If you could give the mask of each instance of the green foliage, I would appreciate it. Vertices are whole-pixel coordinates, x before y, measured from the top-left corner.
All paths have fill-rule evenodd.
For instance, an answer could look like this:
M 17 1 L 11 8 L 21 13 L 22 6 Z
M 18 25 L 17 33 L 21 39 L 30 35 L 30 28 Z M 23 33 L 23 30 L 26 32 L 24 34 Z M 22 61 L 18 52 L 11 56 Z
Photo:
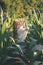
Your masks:
M 2 47 L 3 48 L 7 46 L 5 45 L 9 45 L 10 43 L 8 40 L 11 35 L 10 29 L 7 29 L 6 26 L 6 21 L 7 21 L 6 19 L 2 25 L 0 25 L 1 29 L 0 30 L 0 51 Z
M 34 59 L 33 51 L 35 50 L 32 50 L 36 44 L 37 46 L 38 44 L 43 45 L 43 32 L 42 34 L 43 30 L 43 25 L 42 27 L 43 23 L 42 25 L 42 20 L 38 19 L 40 20 L 38 20 L 37 12 L 36 14 L 35 8 L 34 10 L 33 8 L 34 14 L 30 15 L 30 19 L 28 19 L 28 23 L 30 28 L 28 35 L 27 34 L 27 39 L 25 40 L 27 40 L 26 44 L 27 48 L 26 53 L 25 53 L 29 60 L 30 58 L 31 62 L 32 63 L 33 63 L 35 58 Z M 30 21 L 30 22 L 29 23 L 29 21 Z M 38 51 L 38 53 L 39 53 L 39 52 Z M 40 60 L 41 60 L 41 59 L 40 58 Z
M 27 35 L 27 39 L 26 40 L 30 41 L 28 43 L 26 42 L 27 48 L 29 49 L 26 52 L 25 54 L 28 59 L 30 59 L 33 62 L 34 61 L 34 57 L 33 57 L 33 50 L 32 49 L 34 47 L 34 43 L 36 43 L 36 44 L 42 44 L 43 45 L 43 14 L 41 12 L 43 12 L 43 0 L 1 0 L 0 3 L 3 3 L 3 5 L 6 5 L 6 7 L 5 6 L 2 6 L 2 4 L 0 4 L 1 7 L 1 6 L 4 12 L 4 15 L 5 13 L 8 12 L 8 14 L 9 16 L 8 16 L 8 20 L 6 20 L 4 21 L 3 25 L 0 24 L 0 59 L 2 57 L 2 58 L 5 58 L 5 56 L 7 51 L 6 49 L 7 47 L 10 46 L 11 43 L 13 42 L 13 43 L 15 43 L 14 40 L 12 37 L 13 36 L 13 32 L 12 31 L 13 31 L 13 22 L 16 18 L 20 18 L 21 17 L 23 18 L 24 17 L 28 16 L 28 24 L 30 28 L 30 30 L 29 30 L 29 34 Z M 6 28 L 6 22 L 8 22 L 8 28 Z M 38 10 L 40 11 L 40 16 L 38 16 L 39 14 Z M 16 44 L 15 45 L 20 49 L 19 46 L 17 46 Z M 15 49 L 15 52 L 17 49 Z M 6 10 L 6 12 L 5 11 Z M 39 17 L 39 19 L 38 18 Z M 5 8 L 4 7 L 5 7 Z M 30 10 L 31 10 L 31 11 Z M 5 54 L 5 55 L 4 54 Z M 43 64 L 43 63 L 42 64 Z
M 10 16 L 12 11 L 12 15 L 15 14 L 20 17 L 20 16 L 23 17 L 28 15 L 29 13 L 30 8 L 34 7 L 40 9 L 38 10 L 43 11 L 43 6 L 42 8 L 43 4 L 43 1 L 41 0 L 42 1 L 38 0 L 40 1 L 34 0 L 4 0 L 0 1 L 3 2 L 6 6 L 6 12 L 7 10 L 10 14 Z M 2 5 L 1 6 L 2 8 Z M 3 8 L 4 8 L 4 7 L 3 6 Z
M 2 26 L 2 33 L 3 35 L 6 30 L 6 21 L 5 21 Z
M 32 29 L 30 29 L 30 33 L 29 37 L 31 38 L 32 36 L 32 38 L 37 40 L 39 42 L 37 43 L 43 44 L 43 35 L 42 31 L 43 33 L 42 21 L 43 20 L 38 20 L 37 14 L 34 9 L 34 15 L 32 15 L 30 24 L 31 24 L 33 25 L 29 27 Z M 31 23 L 31 22 L 32 22 L 33 23 Z

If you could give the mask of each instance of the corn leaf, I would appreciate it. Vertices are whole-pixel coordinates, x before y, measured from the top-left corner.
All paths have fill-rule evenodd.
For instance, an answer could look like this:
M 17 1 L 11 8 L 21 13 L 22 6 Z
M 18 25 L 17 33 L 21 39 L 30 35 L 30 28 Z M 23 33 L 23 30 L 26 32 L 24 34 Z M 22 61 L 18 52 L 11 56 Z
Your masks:
M 6 30 L 6 19 L 2 26 L 2 33 L 3 35 Z

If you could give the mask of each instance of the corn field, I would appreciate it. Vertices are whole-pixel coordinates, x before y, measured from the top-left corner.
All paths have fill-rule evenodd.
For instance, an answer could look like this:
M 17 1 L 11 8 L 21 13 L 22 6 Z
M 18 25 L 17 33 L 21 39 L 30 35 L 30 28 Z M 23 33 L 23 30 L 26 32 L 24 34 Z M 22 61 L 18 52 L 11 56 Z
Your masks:
M 14 14 L 10 12 L 10 14 L 7 12 L 6 14 L 0 6 L 1 11 L 0 12 L 0 65 L 15 65 L 13 64 L 18 65 L 23 65 L 21 64 L 26 65 L 43 65 L 43 13 L 39 12 L 37 14 L 37 12 L 33 6 L 31 11 L 31 8 L 30 10 L 30 14 L 27 15 L 29 16 L 24 16 L 23 14 L 23 17 L 19 17 L 17 13 L 16 15 L 14 12 Z M 23 21 L 26 21 L 28 23 L 29 29 L 27 36 L 25 40 L 25 44 L 24 42 L 20 44 L 17 44 L 15 41 L 13 33 L 14 28 L 13 27 L 14 22 L 17 18 L 19 21 L 19 19 Z

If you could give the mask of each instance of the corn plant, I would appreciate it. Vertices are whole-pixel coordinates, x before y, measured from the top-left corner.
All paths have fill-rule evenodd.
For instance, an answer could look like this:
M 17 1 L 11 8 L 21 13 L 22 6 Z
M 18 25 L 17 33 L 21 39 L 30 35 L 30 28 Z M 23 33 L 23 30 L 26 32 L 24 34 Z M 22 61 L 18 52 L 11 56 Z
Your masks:
M 30 27 L 30 33 L 28 37 L 35 39 L 38 41 L 38 44 L 43 44 L 43 27 L 42 20 L 38 20 L 37 14 L 34 9 L 34 13 L 31 17 L 31 22 L 33 23 L 29 23 L 33 25 Z
M 12 25 L 8 25 L 9 23 L 8 24 L 6 19 L 3 24 L 0 24 L 0 63 L 1 61 L 1 57 L 2 59 L 5 55 L 7 51 L 6 48 L 7 47 L 10 45 L 10 39 L 9 39 L 12 34 L 11 30 L 10 30 Z
M 31 63 L 33 63 L 34 61 L 34 54 L 32 53 L 34 53 L 32 49 L 34 48 L 36 44 L 40 44 L 43 45 L 43 25 L 42 27 L 43 23 L 42 25 L 42 20 L 38 20 L 37 14 L 33 8 L 34 14 L 32 14 L 30 20 L 28 18 L 28 23 L 30 27 L 29 35 L 28 33 L 26 40 L 28 41 L 26 42 L 27 44 L 26 43 L 27 47 L 26 46 L 27 49 L 25 53 L 29 60 L 30 57 Z M 30 21 L 30 22 L 29 23 L 29 21 Z M 33 64 L 31 64 L 31 65 L 32 65 Z

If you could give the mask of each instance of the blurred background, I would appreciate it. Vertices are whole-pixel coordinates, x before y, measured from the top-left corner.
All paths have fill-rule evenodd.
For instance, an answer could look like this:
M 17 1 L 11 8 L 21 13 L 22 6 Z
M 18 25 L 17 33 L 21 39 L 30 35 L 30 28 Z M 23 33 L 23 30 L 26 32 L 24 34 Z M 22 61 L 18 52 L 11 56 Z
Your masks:
M 29 27 L 29 31 L 27 36 L 25 40 L 25 43 L 20 44 L 23 46 L 19 46 L 23 49 L 25 50 L 23 51 L 26 58 L 28 58 L 28 60 L 29 64 L 27 65 L 43 65 L 43 0 L 0 0 L 0 64 L 2 65 L 2 63 L 3 63 L 7 60 L 3 61 L 6 57 L 7 56 L 7 52 L 11 46 L 13 42 L 14 45 L 15 41 L 14 43 L 15 40 L 13 38 L 13 24 L 16 19 L 24 21 L 26 21 Z M 17 51 L 18 53 L 18 48 L 17 48 L 13 50 L 15 51 L 13 52 Z M 15 46 L 13 47 L 15 48 Z M 17 44 L 16 45 L 17 47 Z

